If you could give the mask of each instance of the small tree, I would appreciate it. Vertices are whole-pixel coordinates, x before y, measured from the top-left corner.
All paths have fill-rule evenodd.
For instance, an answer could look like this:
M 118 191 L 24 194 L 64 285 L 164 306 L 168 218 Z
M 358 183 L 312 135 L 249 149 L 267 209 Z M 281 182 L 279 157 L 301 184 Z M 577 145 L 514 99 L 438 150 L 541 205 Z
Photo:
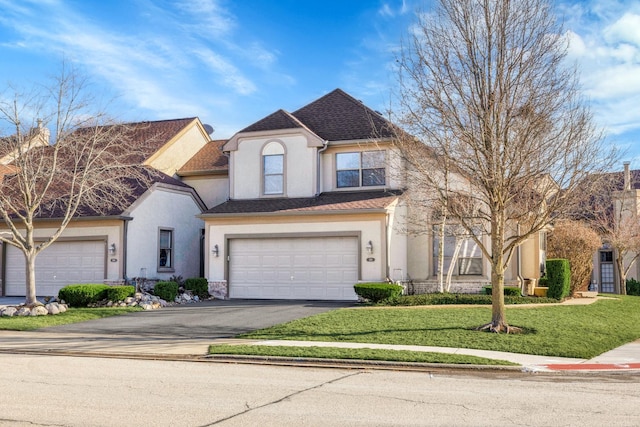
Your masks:
M 116 207 L 123 208 L 132 202 L 130 195 L 133 189 L 148 185 L 154 173 L 139 166 L 145 157 L 143 147 L 129 143 L 131 136 L 128 126 L 115 124 L 104 113 L 95 111 L 94 100 L 90 97 L 88 82 L 73 69 L 69 70 L 63 65 L 60 74 L 47 86 L 36 86 L 35 90 L 26 93 L 10 87 L 10 96 L 0 98 L 0 122 L 6 125 L 1 129 L 10 135 L 0 139 L 0 204 L 0 215 L 6 228 L 0 232 L 0 241 L 23 251 L 26 263 L 26 305 L 36 304 L 35 262 L 37 255 L 57 240 L 75 216 L 97 216 Z M 44 240 L 36 240 L 37 218 L 48 218 L 55 224 Z
M 601 245 L 601 240 L 599 235 L 594 230 L 583 223 L 578 221 L 562 220 L 555 224 L 552 232 L 548 235 L 547 248 L 549 258 L 559 258 L 568 259 L 570 265 L 571 275 L 570 295 L 574 297 L 577 292 L 587 291 L 591 279 L 593 268 L 593 255 Z

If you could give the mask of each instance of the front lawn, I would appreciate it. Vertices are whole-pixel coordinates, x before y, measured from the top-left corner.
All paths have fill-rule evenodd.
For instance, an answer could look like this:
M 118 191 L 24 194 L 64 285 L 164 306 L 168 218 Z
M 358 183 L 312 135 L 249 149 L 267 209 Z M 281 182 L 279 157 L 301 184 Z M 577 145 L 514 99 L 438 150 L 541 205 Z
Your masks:
M 627 296 L 599 300 L 590 305 L 561 305 L 528 307 L 508 306 L 506 310 L 508 323 L 524 328 L 524 333 L 515 335 L 496 334 L 476 331 L 474 328 L 491 321 L 491 307 L 364 307 L 340 309 L 242 335 L 244 339 L 334 341 L 472 348 L 508 352 L 589 359 L 621 345 L 640 338 L 640 297 Z
M 487 365 L 517 365 L 511 362 L 466 355 L 431 352 L 404 351 L 360 348 L 356 349 L 329 347 L 262 346 L 256 345 L 212 345 L 209 350 L 210 354 L 243 355 L 271 356 L 295 358 L 318 358 L 341 359 L 371 360 L 386 361 L 432 363 Z
M 24 316 L 0 317 L 0 330 L 8 330 L 23 331 L 34 330 L 54 326 L 80 322 L 123 314 L 141 310 L 141 308 L 135 307 L 112 307 L 110 308 L 69 308 L 66 312 L 55 315 L 37 316 Z

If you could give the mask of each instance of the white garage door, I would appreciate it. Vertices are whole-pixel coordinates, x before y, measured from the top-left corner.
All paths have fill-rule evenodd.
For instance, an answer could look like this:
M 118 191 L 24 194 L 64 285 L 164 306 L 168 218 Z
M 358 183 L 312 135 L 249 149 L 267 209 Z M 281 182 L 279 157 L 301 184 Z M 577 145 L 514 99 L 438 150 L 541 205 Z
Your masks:
M 358 280 L 358 240 L 354 237 L 315 237 L 309 238 L 232 239 L 229 243 L 229 282 L 231 298 L 327 300 L 357 300 L 353 287 Z
M 38 255 L 36 259 L 36 291 L 38 296 L 57 296 L 59 289 L 69 284 L 88 283 L 103 283 L 105 276 L 105 257 L 106 250 L 104 241 L 62 241 L 54 243 Z M 6 284 L 5 291 L 7 296 L 25 296 L 25 263 L 23 253 L 14 247 L 7 245 L 6 264 Z

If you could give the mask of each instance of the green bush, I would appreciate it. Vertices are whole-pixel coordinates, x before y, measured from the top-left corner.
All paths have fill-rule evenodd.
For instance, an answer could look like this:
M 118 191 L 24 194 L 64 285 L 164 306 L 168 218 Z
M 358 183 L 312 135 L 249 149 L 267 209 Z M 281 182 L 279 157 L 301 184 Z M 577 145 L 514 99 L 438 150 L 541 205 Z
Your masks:
M 164 300 L 169 302 L 174 301 L 178 293 L 178 284 L 175 282 L 166 281 L 168 282 L 156 282 L 154 289 L 154 294 L 160 298 Z
M 626 285 L 627 295 L 640 296 L 640 281 L 639 281 L 635 279 L 627 279 L 626 281 Z
M 541 277 L 538 281 L 537 287 L 548 287 L 548 281 L 547 277 Z
M 63 287 L 58 294 L 58 298 L 65 301 L 68 305 L 75 307 L 85 307 L 89 304 L 94 303 L 106 298 L 106 293 L 110 286 L 102 284 L 75 284 Z
M 503 294 L 506 296 L 521 296 L 521 290 L 519 287 L 515 286 L 504 286 L 503 289 Z M 492 286 L 490 285 L 486 285 L 488 286 L 483 286 L 484 294 L 487 295 L 492 295 Z
M 116 302 L 117 301 L 124 301 L 128 297 L 133 296 L 135 292 L 135 286 L 113 286 L 106 289 L 105 294 L 105 299 Z
M 492 305 L 491 296 L 482 294 L 462 294 L 440 293 L 428 293 L 430 294 L 410 295 L 403 295 L 385 302 L 386 305 L 399 306 L 443 305 L 453 305 L 457 304 L 464 305 Z M 505 304 L 511 305 L 516 304 L 547 303 L 557 303 L 557 300 L 549 298 L 513 296 L 505 296 Z
M 547 293 L 547 297 L 560 300 L 568 296 L 570 292 L 570 288 L 571 278 L 569 261 L 566 259 L 548 259 L 546 262 Z
M 186 279 L 184 286 L 186 290 L 190 290 L 201 299 L 209 298 L 208 285 L 208 279 L 199 277 L 201 278 L 190 278 Z
M 388 283 L 360 283 L 353 286 L 357 295 L 364 299 L 374 303 L 395 298 L 402 294 L 402 286 Z

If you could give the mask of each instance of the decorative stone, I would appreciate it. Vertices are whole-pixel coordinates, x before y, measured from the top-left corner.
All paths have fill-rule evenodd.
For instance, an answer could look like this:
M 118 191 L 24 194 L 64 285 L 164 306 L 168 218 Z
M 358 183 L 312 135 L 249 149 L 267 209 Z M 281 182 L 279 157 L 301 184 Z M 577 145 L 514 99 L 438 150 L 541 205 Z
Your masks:
M 9 307 L 4 308 L 1 313 L 1 316 L 7 317 L 11 317 L 15 315 L 18 310 L 17 311 L 16 307 L 9 306 Z
M 45 307 L 47 310 L 48 314 L 55 315 L 60 313 L 59 306 L 57 303 L 48 303 L 50 304 L 46 304 Z
M 28 307 L 22 306 L 16 310 L 18 311 L 14 314 L 17 316 L 29 316 L 31 315 L 31 311 Z
M 37 305 L 39 306 L 34 307 L 29 311 L 31 311 L 30 315 L 33 316 L 39 316 L 46 315 L 48 314 L 48 310 L 43 306 L 41 305 Z

